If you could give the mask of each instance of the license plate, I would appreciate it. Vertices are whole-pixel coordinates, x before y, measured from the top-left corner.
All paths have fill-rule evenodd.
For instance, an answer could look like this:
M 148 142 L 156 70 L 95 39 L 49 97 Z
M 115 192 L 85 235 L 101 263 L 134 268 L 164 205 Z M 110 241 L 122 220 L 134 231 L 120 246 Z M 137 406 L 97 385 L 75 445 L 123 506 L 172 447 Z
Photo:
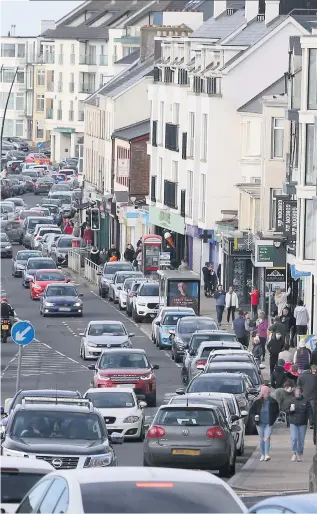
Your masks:
M 191 455 L 196 456 L 200 455 L 200 450 L 196 450 L 182 449 L 174 449 L 173 451 L 172 449 L 172 454 L 175 455 Z
M 133 388 L 136 386 L 133 384 L 118 384 L 117 387 L 120 388 Z
M 67 307 L 60 307 L 59 310 L 63 312 L 67 312 L 71 311 L 71 308 Z
M 2 330 L 8 330 L 9 328 L 9 326 L 7 325 L 2 325 Z

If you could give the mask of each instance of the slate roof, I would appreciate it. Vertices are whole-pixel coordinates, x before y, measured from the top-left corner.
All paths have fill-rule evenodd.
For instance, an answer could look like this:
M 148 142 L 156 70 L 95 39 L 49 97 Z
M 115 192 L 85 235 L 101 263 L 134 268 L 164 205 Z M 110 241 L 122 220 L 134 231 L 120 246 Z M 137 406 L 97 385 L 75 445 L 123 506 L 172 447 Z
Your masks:
M 154 64 L 154 55 L 145 61 L 134 64 L 125 70 L 123 74 L 121 74 L 110 81 L 99 91 L 100 96 L 101 95 L 113 97 L 116 96 L 123 91 L 127 89 L 147 75 L 153 70 Z
M 226 42 L 226 45 L 241 46 L 253 46 L 274 29 L 284 21 L 288 17 L 285 15 L 281 15 L 267 25 L 266 26 L 265 21 L 260 21 L 254 20 L 252 21 L 234 37 Z
M 134 139 L 145 135 L 150 133 L 150 120 L 148 119 L 117 130 L 113 132 L 112 137 L 120 139 L 130 141 Z
M 64 39 L 85 40 L 108 39 L 108 32 L 107 28 L 101 27 L 92 27 L 86 26 L 72 27 L 61 25 L 55 29 L 49 29 L 42 33 L 41 36 L 51 39 Z
M 235 31 L 240 27 L 246 23 L 245 17 L 245 13 L 244 9 L 240 9 L 235 11 L 232 15 L 228 16 L 226 12 L 220 16 L 216 18 L 212 17 L 205 22 L 192 33 L 190 37 L 201 38 L 222 39 L 228 36 Z
M 138 48 L 138 49 L 131 53 L 119 60 L 114 63 L 116 64 L 124 65 L 133 64 L 140 56 L 140 48 Z
M 296 9 L 295 12 L 290 15 L 307 30 L 311 33 L 312 28 L 317 28 L 317 16 L 315 15 L 296 15 Z
M 262 113 L 262 100 L 263 96 L 268 96 L 280 94 L 284 93 L 285 85 L 285 81 L 284 76 L 275 82 L 261 92 L 238 109 L 239 112 L 254 113 Z

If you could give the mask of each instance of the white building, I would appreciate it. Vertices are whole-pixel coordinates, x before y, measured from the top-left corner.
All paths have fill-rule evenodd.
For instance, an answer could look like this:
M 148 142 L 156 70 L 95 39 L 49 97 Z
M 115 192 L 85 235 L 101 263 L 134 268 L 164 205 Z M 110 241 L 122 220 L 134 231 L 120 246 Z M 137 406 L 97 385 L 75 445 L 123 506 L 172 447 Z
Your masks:
M 151 159 L 151 176 L 156 178 L 156 202 L 150 202 L 150 220 L 159 232 L 167 229 L 175 233 L 179 259 L 187 252 L 190 265 L 197 272 L 206 259 L 219 263 L 218 245 L 214 243 L 218 223 L 224 211 L 237 212 L 239 204 L 239 191 L 236 184 L 260 175 L 259 155 L 254 155 L 253 164 L 241 163 L 240 129 L 241 119 L 240 108 L 281 78 L 288 67 L 288 45 L 290 35 L 303 35 L 309 33 L 301 16 L 279 15 L 279 1 L 265 1 L 265 12 L 259 12 L 259 1 L 246 1 L 245 9 L 227 8 L 227 2 L 219 1 L 215 4 L 215 16 L 207 21 L 188 38 L 161 38 L 162 56 L 155 69 L 154 83 L 149 89 L 149 98 L 152 103 L 152 125 L 156 138 L 149 147 Z M 198 236 L 204 232 L 210 243 L 202 243 Z

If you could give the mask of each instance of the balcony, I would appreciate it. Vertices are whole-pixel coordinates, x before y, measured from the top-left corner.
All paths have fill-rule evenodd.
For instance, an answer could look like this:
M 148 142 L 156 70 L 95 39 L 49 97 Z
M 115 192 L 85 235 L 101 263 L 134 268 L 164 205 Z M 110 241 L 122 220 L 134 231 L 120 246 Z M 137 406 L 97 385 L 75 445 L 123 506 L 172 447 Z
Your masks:
M 151 179 L 151 193 L 150 191 L 151 196 L 151 198 L 150 196 L 152 202 L 156 202 L 156 182 L 157 178 L 156 176 L 152 176 Z
M 189 82 L 188 71 L 184 69 L 178 69 L 178 84 L 181 85 L 189 85 Z
M 58 63 L 59 65 L 63 65 L 63 60 L 64 62 L 63 55 L 64 54 L 59 54 L 58 57 Z
M 156 67 L 154 67 L 154 82 L 162 82 L 162 70 L 160 68 Z
M 173 182 L 166 180 L 164 180 L 164 205 L 165 205 L 174 209 L 177 209 L 177 195 L 178 183 Z
M 46 114 L 46 119 L 53 119 L 53 108 L 49 108 L 51 109 L 47 109 Z
M 70 54 L 70 64 L 75 64 L 75 54 Z
M 46 53 L 43 58 L 43 63 L 46 64 L 54 64 L 55 62 L 55 54 L 47 53 Z
M 55 82 L 51 81 L 47 83 L 47 91 L 50 92 L 54 92 L 54 83 Z
M 59 81 L 58 84 L 58 92 L 63 92 L 63 83 Z
M 74 93 L 74 82 L 70 82 L 69 85 L 69 91 L 70 93 Z
M 153 121 L 152 124 L 152 146 L 157 147 L 157 121 Z
M 96 65 L 96 56 L 92 55 L 80 55 L 79 60 L 79 64 L 82 65 Z
M 174 74 L 175 74 L 174 70 L 168 67 L 167 66 L 164 70 L 164 83 L 168 84 L 169 83 L 174 83 Z
M 74 121 L 74 112 L 73 110 L 69 110 L 69 121 Z
M 206 93 L 209 95 L 221 95 L 221 78 L 219 77 L 210 77 L 206 79 Z
M 79 111 L 78 114 L 78 121 L 84 121 L 84 111 Z
M 99 58 L 99 65 L 108 65 L 108 56 L 106 55 L 100 55 Z
M 63 110 L 59 109 L 57 111 L 57 120 L 62 120 L 62 111 Z
M 91 94 L 95 92 L 95 84 L 79 84 L 79 93 Z
M 166 123 L 165 126 L 166 127 L 165 134 L 165 148 L 174 151 L 178 152 L 179 150 L 179 145 L 178 141 L 179 137 L 179 130 L 178 126 L 170 123 Z

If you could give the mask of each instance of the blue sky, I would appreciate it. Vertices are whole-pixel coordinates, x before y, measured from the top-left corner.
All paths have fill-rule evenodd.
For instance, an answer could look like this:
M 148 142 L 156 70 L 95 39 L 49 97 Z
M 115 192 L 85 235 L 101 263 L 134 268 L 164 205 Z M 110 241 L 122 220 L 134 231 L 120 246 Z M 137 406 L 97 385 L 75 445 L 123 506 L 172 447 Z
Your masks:
M 0 0 L 0 9 L 1 35 L 6 36 L 12 25 L 16 25 L 15 36 L 37 36 L 40 32 L 40 24 L 41 20 L 58 20 L 73 9 L 84 2 L 75 0 L 37 0 L 33 1 L 27 0 Z

